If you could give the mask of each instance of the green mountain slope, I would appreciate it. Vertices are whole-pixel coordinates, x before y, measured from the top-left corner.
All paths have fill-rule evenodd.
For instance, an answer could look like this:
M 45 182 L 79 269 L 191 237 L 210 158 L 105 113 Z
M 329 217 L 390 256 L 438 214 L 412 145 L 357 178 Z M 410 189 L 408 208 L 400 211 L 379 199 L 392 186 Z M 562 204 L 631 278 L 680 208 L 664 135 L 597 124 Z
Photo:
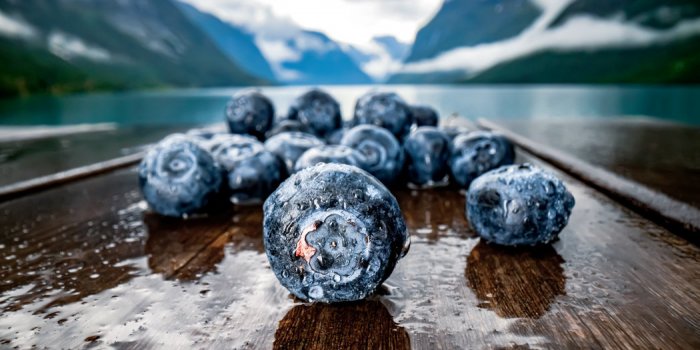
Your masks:
M 191 5 L 177 0 L 176 4 L 190 20 L 205 32 L 219 48 L 223 52 L 238 65 L 254 76 L 260 77 L 267 80 L 274 81 L 275 77 L 273 71 L 256 44 L 254 35 L 253 35 L 242 28 L 223 21 L 217 17 L 208 13 L 203 12 Z
M 615 83 L 656 84 L 688 84 L 700 82 L 700 43 L 700 36 L 695 38 L 679 41 L 664 45 L 633 49 L 614 49 L 591 51 L 563 52 L 543 52 L 500 64 L 473 77 L 455 79 L 455 82 L 466 83 L 498 83 L 502 82 L 517 83 Z
M 700 21 L 700 1 L 690 0 L 574 0 L 553 17 L 545 30 L 551 33 L 541 32 L 519 38 L 502 46 L 496 41 L 494 46 L 500 50 L 523 49 L 530 39 L 539 51 L 520 50 L 528 54 L 500 62 L 484 71 L 470 72 L 466 70 L 469 64 L 459 65 L 454 57 L 449 65 L 451 71 L 446 71 L 433 61 L 434 72 L 413 73 L 400 72 L 389 79 L 390 83 L 626 83 L 673 84 L 700 83 L 700 32 L 686 21 Z M 449 7 L 455 8 L 457 2 L 471 11 L 476 11 L 471 5 L 481 3 L 454 0 L 446 2 L 433 20 L 425 28 L 440 26 L 445 33 L 434 38 L 433 47 L 450 47 L 453 40 L 445 38 L 466 36 L 450 21 L 440 24 L 447 17 L 439 15 Z M 487 17 L 480 20 L 507 27 L 510 23 L 507 16 L 491 15 L 482 11 L 476 13 Z M 550 43 L 544 46 L 537 46 L 537 35 L 551 34 Z M 488 2 L 505 10 L 509 1 L 495 0 Z M 587 27 L 564 27 L 568 23 L 573 25 L 584 23 L 592 27 L 591 33 L 587 32 Z M 593 39 L 600 43 L 598 48 L 587 44 L 587 39 Z M 649 38 L 645 47 L 640 43 L 639 36 Z M 482 52 L 474 48 L 472 59 Z M 472 47 L 476 44 L 465 44 L 460 47 Z M 617 31 L 613 33 L 606 33 L 601 29 Z M 417 39 L 413 51 L 417 45 L 423 45 Z M 630 46 L 624 38 L 630 38 Z M 445 53 L 447 49 L 433 55 Z
M 161 86 L 202 86 L 258 84 L 263 82 L 245 72 L 226 57 L 202 31 L 190 22 L 170 0 L 149 1 L 143 0 L 60 0 L 52 1 L 30 0 L 16 1 L 0 0 L 0 10 L 4 15 L 20 19 L 30 25 L 37 34 L 31 38 L 3 38 L 0 42 L 0 51 L 3 63 L 0 67 L 1 84 L 0 93 L 7 95 L 44 91 L 58 92 L 108 88 L 127 88 Z M 97 51 L 100 55 L 89 55 Z
M 540 11 L 530 0 L 447 0 L 435 16 L 417 34 L 414 44 L 406 61 L 413 62 L 434 57 L 443 52 L 457 47 L 474 45 L 502 40 L 516 35 L 529 26 L 540 15 Z
M 672 27 L 678 21 L 684 19 L 700 17 L 700 6 L 697 0 L 578 0 L 573 2 L 562 11 L 549 26 L 554 27 L 561 25 L 571 18 L 580 15 L 586 15 L 600 17 L 622 16 L 626 19 L 636 22 L 644 26 L 660 29 Z

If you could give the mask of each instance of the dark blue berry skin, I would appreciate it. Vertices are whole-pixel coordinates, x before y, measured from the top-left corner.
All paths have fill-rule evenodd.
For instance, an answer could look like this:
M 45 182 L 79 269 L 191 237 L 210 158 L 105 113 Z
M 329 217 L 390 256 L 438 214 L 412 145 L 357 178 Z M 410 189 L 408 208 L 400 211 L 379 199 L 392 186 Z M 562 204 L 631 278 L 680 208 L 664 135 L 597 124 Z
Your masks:
M 452 178 L 459 186 L 466 189 L 473 180 L 490 170 L 506 165 L 513 164 L 515 156 L 514 148 L 511 142 L 502 135 L 484 131 L 475 131 L 467 134 L 462 134 L 454 138 L 451 144 L 450 151 L 450 160 L 449 162 Z
M 299 132 L 312 133 L 311 129 L 306 126 L 297 120 L 283 119 L 276 122 L 273 126 L 266 134 L 266 138 L 271 138 L 271 137 L 284 132 Z
M 265 134 L 272 126 L 274 117 L 274 107 L 271 101 L 261 93 L 256 91 L 247 90 L 238 93 L 228 102 L 225 110 L 225 114 L 229 129 L 233 134 L 250 134 L 262 140 Z
M 391 132 L 397 139 L 401 140 L 408 134 L 413 123 L 413 118 L 410 106 L 404 102 L 396 93 L 378 92 L 371 92 L 358 99 L 355 108 L 353 123 L 354 126 L 367 124 L 379 126 L 385 128 Z
M 265 149 L 262 143 L 251 137 L 242 135 L 228 135 L 215 137 L 216 144 L 212 145 L 211 154 L 227 173 L 227 191 L 233 204 L 253 204 L 262 203 L 265 198 L 276 189 L 283 179 L 286 172 L 284 165 L 278 157 Z
M 285 132 L 274 136 L 265 141 L 264 145 L 266 149 L 280 158 L 284 163 L 288 174 L 293 173 L 295 164 L 298 158 L 309 149 L 314 147 L 321 146 L 325 144 L 322 140 L 311 134 L 300 132 Z
M 289 119 L 297 120 L 310 129 L 315 134 L 320 137 L 324 137 L 335 130 L 341 128 L 342 122 L 340 107 L 337 101 L 330 94 L 318 89 L 312 89 L 297 98 L 289 109 L 288 116 Z
M 349 129 L 345 127 L 338 129 L 328 134 L 325 139 L 327 144 L 332 145 L 336 145 L 340 144 L 342 138 Z
M 386 185 L 391 185 L 398 177 L 403 169 L 404 159 L 404 152 L 402 146 L 396 138 L 387 129 L 372 125 L 360 125 L 349 130 L 343 137 L 340 143 L 351 148 L 355 149 L 364 155 L 367 161 L 367 167 L 364 168 Z
M 412 106 L 411 109 L 414 121 L 417 127 L 424 126 L 438 126 L 439 118 L 438 113 L 431 106 Z
M 502 245 L 513 246 L 530 246 L 549 243 L 556 238 L 559 233 L 566 225 L 575 203 L 574 198 L 561 181 L 552 174 L 529 164 L 506 166 L 493 170 L 477 178 L 470 186 L 467 194 L 466 215 L 471 225 L 480 236 L 487 241 Z
M 419 127 L 410 133 L 405 140 L 403 145 L 406 158 L 406 162 L 408 181 L 413 184 L 419 186 L 430 186 L 443 181 L 447 175 L 449 170 L 448 162 L 449 156 L 449 140 L 445 133 L 434 127 L 424 126 L 426 127 Z
M 308 301 L 330 303 L 360 300 L 370 295 L 390 276 L 398 260 L 406 254 L 410 245 L 410 240 L 403 216 L 395 198 L 377 179 L 357 167 L 340 164 L 320 164 L 296 173 L 284 182 L 264 203 L 263 235 L 264 245 L 271 268 L 282 285 L 298 298 Z
M 302 154 L 295 163 L 295 172 L 308 168 L 320 163 L 334 163 L 352 165 L 366 170 L 367 166 L 367 159 L 363 154 L 352 148 L 341 145 L 324 145 L 312 148 L 311 148 Z
M 167 137 L 148 151 L 139 166 L 139 182 L 142 193 L 146 201 L 155 212 L 165 216 L 180 217 L 202 211 L 217 198 L 220 190 L 223 176 L 221 169 L 209 153 L 190 137 L 180 134 L 176 134 Z

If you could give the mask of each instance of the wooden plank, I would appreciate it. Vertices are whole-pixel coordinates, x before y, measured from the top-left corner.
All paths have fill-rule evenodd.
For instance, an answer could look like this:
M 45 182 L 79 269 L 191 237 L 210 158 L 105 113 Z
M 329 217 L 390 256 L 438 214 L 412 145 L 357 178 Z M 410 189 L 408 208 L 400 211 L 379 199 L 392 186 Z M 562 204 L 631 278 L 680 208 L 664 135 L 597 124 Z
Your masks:
M 139 197 L 134 169 L 127 169 L 76 182 L 0 204 L 1 247 L 0 341 L 4 346 L 70 348 L 93 346 L 124 348 L 345 348 L 350 347 L 440 349 L 463 348 L 670 348 L 693 349 L 700 347 L 700 257 L 700 249 L 557 170 L 578 201 L 569 225 L 552 246 L 533 250 L 504 249 L 480 243 L 464 218 L 464 197 L 450 188 L 423 191 L 395 190 L 414 241 L 410 251 L 378 294 L 362 302 L 345 305 L 308 305 L 292 299 L 271 273 L 261 243 L 261 215 L 259 207 L 234 208 L 217 216 L 178 221 L 149 214 Z M 77 271 L 75 261 L 85 262 Z
M 171 133 L 186 130 L 184 126 L 154 126 L 150 127 L 126 127 L 96 132 L 67 135 L 38 139 L 18 140 L 7 142 L 0 142 L 0 186 L 6 186 L 40 177 L 46 176 L 108 160 L 140 152 L 143 150 L 143 145 L 152 143 Z
M 81 179 L 133 165 L 139 162 L 144 157 L 144 152 L 138 152 L 129 155 L 113 159 L 52 174 L 4 186 L 0 186 L 0 201 L 18 197 L 27 194 Z
M 0 143 L 15 141 L 23 141 L 72 135 L 83 133 L 93 133 L 101 131 L 114 131 L 117 127 L 116 123 L 98 123 L 94 124 L 84 124 L 53 126 L 43 125 L 21 126 L 0 126 Z
M 492 121 L 480 120 L 480 125 L 486 128 L 500 132 L 509 138 L 519 146 L 577 177 L 614 198 L 636 209 L 648 217 L 668 226 L 684 237 L 696 243 L 700 243 L 698 235 L 700 231 L 700 209 L 690 204 L 675 199 L 659 191 L 614 173 L 603 167 L 592 164 L 558 149 L 521 135 Z M 677 173 L 673 176 L 669 176 L 665 181 L 674 182 L 688 181 L 694 184 L 698 181 L 685 178 L 685 174 Z M 693 141 L 689 140 L 691 146 Z
M 105 132 L 96 132 L 84 135 L 75 135 L 50 138 L 37 141 L 33 139 L 4 143 L 0 156 L 0 201 L 6 200 L 73 181 L 111 171 L 138 163 L 143 156 L 148 143 L 155 142 L 169 134 L 188 130 L 182 126 L 154 127 L 122 128 Z M 203 128 L 218 132 L 224 130 L 224 124 L 214 124 Z
M 700 128 L 651 118 L 629 118 L 579 119 L 511 120 L 482 120 L 486 123 L 491 123 L 546 146 L 559 150 L 579 159 L 664 194 L 678 201 L 700 208 L 700 164 Z

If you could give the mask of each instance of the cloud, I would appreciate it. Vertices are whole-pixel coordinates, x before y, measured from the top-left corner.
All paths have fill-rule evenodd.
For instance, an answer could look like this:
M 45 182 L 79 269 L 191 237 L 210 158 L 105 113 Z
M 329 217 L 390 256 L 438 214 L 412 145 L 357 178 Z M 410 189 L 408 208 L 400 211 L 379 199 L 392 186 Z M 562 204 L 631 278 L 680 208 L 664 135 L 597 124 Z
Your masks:
M 700 33 L 700 19 L 696 19 L 679 22 L 674 27 L 664 30 L 651 29 L 632 22 L 625 22 L 620 19 L 605 19 L 589 16 L 579 16 L 567 21 L 564 25 L 548 29 L 546 25 L 556 13 L 552 0 L 537 0 L 541 4 L 548 3 L 545 12 L 535 24 L 516 37 L 493 43 L 453 49 L 434 58 L 405 65 L 400 72 L 418 74 L 434 72 L 459 71 L 475 74 L 504 62 L 545 50 L 564 51 L 592 50 L 621 47 L 626 48 L 641 47 L 685 38 Z
M 392 74 L 398 71 L 402 66 L 402 59 L 393 56 L 384 45 L 375 40 L 374 40 L 367 44 L 354 47 L 365 55 L 365 60 L 360 63 L 362 70 L 369 75 L 376 81 L 382 81 Z
M 307 33 L 301 33 L 293 38 L 294 46 L 298 49 L 302 51 L 313 51 L 322 54 L 332 50 L 339 48 L 334 42 L 330 41 L 324 41 L 319 37 L 315 35 Z
M 284 65 L 285 62 L 295 62 L 300 60 L 303 54 L 298 50 L 289 46 L 287 40 L 279 39 L 273 39 L 258 37 L 255 42 L 270 65 L 277 78 L 282 81 L 290 81 L 302 79 L 303 75 L 300 71 L 287 68 Z
M 223 19 L 245 27 L 256 34 L 261 33 L 270 38 L 291 37 L 290 32 L 304 29 L 322 32 L 335 40 L 355 45 L 369 43 L 373 37 L 380 35 L 392 35 L 403 41 L 412 41 L 416 33 L 424 23 L 428 21 L 441 5 L 442 0 L 417 0 L 413 1 L 395 0 L 376 1 L 372 0 L 297 0 L 291 1 L 269 0 L 183 0 L 203 10 L 215 14 Z
M 16 18 L 9 16 L 1 11 L 0 12 L 0 34 L 11 38 L 30 39 L 36 37 L 36 31 L 34 27 L 20 18 Z
M 250 32 L 267 38 L 282 39 L 292 37 L 301 31 L 301 27 L 290 18 L 286 16 L 275 13 L 272 6 L 264 1 L 250 0 L 184 0 L 201 10 L 215 15 L 225 21 L 244 28 Z
M 284 61 L 293 62 L 301 59 L 301 53 L 287 45 L 286 41 L 282 40 L 262 38 L 263 37 L 256 39 L 256 43 L 259 48 L 267 60 L 273 62 L 280 62 Z
M 92 46 L 87 44 L 79 38 L 55 31 L 50 34 L 47 40 L 49 49 L 53 54 L 62 58 L 65 60 L 70 60 L 79 57 L 86 58 L 95 61 L 108 61 L 112 58 L 109 52 L 96 46 Z

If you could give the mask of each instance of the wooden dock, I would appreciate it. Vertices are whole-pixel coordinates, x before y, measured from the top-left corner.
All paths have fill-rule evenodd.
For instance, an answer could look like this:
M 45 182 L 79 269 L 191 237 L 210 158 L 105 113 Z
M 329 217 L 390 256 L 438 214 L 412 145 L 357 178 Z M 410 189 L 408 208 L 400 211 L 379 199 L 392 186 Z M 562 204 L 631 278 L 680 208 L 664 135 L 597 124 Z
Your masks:
M 412 235 L 412 248 L 378 293 L 365 301 L 340 305 L 311 305 L 293 299 L 271 273 L 262 245 L 260 207 L 234 207 L 215 215 L 182 220 L 168 219 L 149 213 L 140 195 L 134 166 L 122 167 L 0 201 L 0 348 L 69 348 L 112 347 L 120 349 L 176 348 L 217 349 L 501 349 L 545 348 L 550 349 L 700 349 L 700 249 L 692 242 L 693 232 L 656 217 L 651 221 L 642 209 L 618 198 L 546 156 L 526 152 L 528 140 L 556 149 L 570 157 L 601 168 L 696 209 L 697 182 L 681 182 L 698 178 L 697 138 L 678 138 L 674 142 L 687 142 L 689 148 L 678 147 L 682 153 L 657 164 L 643 157 L 636 165 L 626 160 L 614 166 L 619 158 L 603 149 L 621 152 L 610 134 L 600 138 L 595 145 L 602 155 L 586 160 L 585 143 L 576 144 L 576 128 L 558 143 L 543 135 L 534 137 L 523 128 L 495 122 L 496 126 L 525 140 L 517 158 L 548 168 L 563 179 L 578 202 L 568 225 L 553 245 L 524 251 L 486 245 L 475 236 L 464 216 L 464 197 L 453 189 L 394 190 Z M 635 167 L 650 171 L 639 179 L 619 170 Z M 650 173 L 675 181 L 671 187 Z M 657 139 L 654 132 L 644 136 L 650 143 Z M 698 130 L 682 127 L 695 134 Z

